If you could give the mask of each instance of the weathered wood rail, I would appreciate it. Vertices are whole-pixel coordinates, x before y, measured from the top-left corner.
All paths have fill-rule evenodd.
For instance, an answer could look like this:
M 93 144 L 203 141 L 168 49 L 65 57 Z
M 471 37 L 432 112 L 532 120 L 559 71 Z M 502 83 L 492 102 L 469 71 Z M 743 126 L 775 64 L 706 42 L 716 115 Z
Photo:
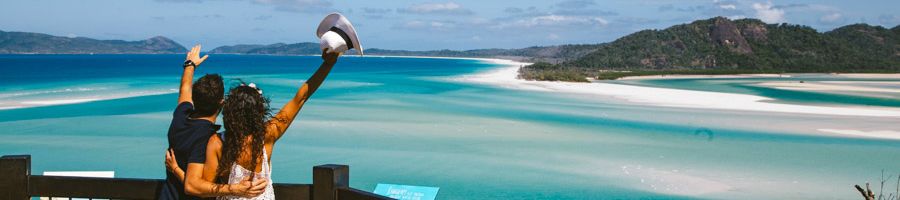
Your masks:
M 155 179 L 71 177 L 31 175 L 31 155 L 5 155 L 0 158 L 0 199 L 7 200 L 16 200 L 29 199 L 33 197 L 59 197 L 82 198 L 127 199 L 156 199 L 166 180 Z M 349 187 L 349 166 L 329 164 L 313 167 L 313 184 L 298 184 L 276 183 L 274 185 L 276 199 L 281 200 L 387 200 L 391 198 Z

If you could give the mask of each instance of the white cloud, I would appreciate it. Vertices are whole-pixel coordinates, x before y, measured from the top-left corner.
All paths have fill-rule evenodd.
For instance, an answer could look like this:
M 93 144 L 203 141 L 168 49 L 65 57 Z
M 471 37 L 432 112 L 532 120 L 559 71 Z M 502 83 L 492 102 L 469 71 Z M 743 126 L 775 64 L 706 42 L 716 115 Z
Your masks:
M 878 21 L 883 25 L 888 26 L 898 26 L 896 25 L 900 24 L 900 15 L 881 15 L 878 17 Z
M 720 8 L 730 10 L 735 10 L 737 8 L 736 5 L 732 4 L 722 4 L 724 5 L 719 5 Z
M 448 2 L 444 3 L 428 3 L 418 4 L 412 5 L 406 8 L 398 9 L 398 12 L 406 13 L 425 14 L 465 14 L 465 15 L 474 13 L 471 10 L 464 8 L 460 5 L 454 2 Z
M 736 10 L 737 8 L 737 4 L 736 6 L 735 2 L 728 2 L 717 0 L 713 0 L 714 4 L 718 6 L 720 9 L 729 10 Z
M 254 3 L 274 6 L 275 10 L 282 11 L 291 12 L 314 13 L 324 13 L 333 11 L 331 2 L 323 0 L 253 0 Z
M 365 7 L 361 9 L 366 13 L 371 14 L 386 14 L 391 12 L 392 10 L 393 9 L 385 8 L 377 8 Z
M 548 39 L 552 40 L 556 40 L 560 38 L 560 36 L 556 34 L 552 33 L 548 35 L 547 38 Z
M 565 0 L 567 1 L 563 1 L 556 4 L 557 7 L 566 8 L 583 8 L 596 5 L 596 3 L 592 0 Z
M 610 23 L 602 17 L 571 16 L 563 15 L 547 15 L 537 16 L 529 18 L 517 20 L 509 23 L 502 23 L 497 25 L 496 28 L 515 27 L 522 27 L 527 28 L 534 27 L 557 26 L 589 26 L 600 27 L 605 26 Z
M 767 23 L 777 23 L 786 22 L 784 17 L 785 13 L 783 9 L 778 8 L 774 8 L 772 2 L 768 2 L 764 4 L 762 3 L 752 3 L 752 7 L 756 12 L 756 17 L 763 21 Z
M 826 22 L 835 22 L 841 19 L 843 14 L 835 12 L 822 16 L 820 19 L 821 21 Z
M 718 0 L 713 0 L 713 4 L 715 4 L 720 9 L 730 11 L 736 11 L 737 9 L 737 2 L 733 1 L 727 1 L 729 0 L 724 1 Z
M 183 3 L 200 3 L 204 1 L 205 0 L 156 0 L 154 1 L 161 2 L 166 2 Z
M 445 31 L 454 29 L 458 27 L 456 22 L 450 21 L 429 21 L 417 20 L 408 21 L 394 26 L 395 29 L 415 30 L 438 31 Z

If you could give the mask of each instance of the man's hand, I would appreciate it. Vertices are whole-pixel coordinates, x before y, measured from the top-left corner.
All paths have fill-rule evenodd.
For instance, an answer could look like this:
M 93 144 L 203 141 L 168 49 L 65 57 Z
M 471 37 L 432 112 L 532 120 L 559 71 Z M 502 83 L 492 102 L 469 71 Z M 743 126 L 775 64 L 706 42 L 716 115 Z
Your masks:
M 199 55 L 201 48 L 201 46 L 202 45 L 198 44 L 192 48 L 187 54 L 187 56 L 186 61 L 190 61 L 194 63 L 195 66 L 198 66 L 208 58 L 208 55 L 205 55 L 201 58 Z
M 236 192 L 237 196 L 245 197 L 249 198 L 258 196 L 264 192 L 268 184 L 267 180 L 263 179 L 256 180 L 252 181 L 253 182 L 249 181 L 249 177 L 245 177 L 242 181 L 237 184 L 231 185 L 234 192 Z
M 329 54 L 328 49 L 324 49 L 322 53 L 322 57 L 325 63 L 332 64 L 336 63 L 338 57 L 343 53 L 339 52 L 336 52 L 330 53 Z
M 191 49 L 188 53 L 184 65 L 182 66 L 184 71 L 182 75 L 181 82 L 179 89 L 179 94 L 178 103 L 180 104 L 184 102 L 192 102 L 192 84 L 195 67 L 199 66 L 203 62 L 208 58 L 208 55 L 204 55 L 201 59 L 199 56 L 201 45 L 198 44 Z M 194 65 L 190 65 L 191 62 Z
M 174 155 L 174 150 L 172 149 L 168 149 L 166 152 L 165 159 L 165 163 L 166 167 L 169 172 L 175 173 L 180 170 L 179 165 L 178 167 L 177 162 Z

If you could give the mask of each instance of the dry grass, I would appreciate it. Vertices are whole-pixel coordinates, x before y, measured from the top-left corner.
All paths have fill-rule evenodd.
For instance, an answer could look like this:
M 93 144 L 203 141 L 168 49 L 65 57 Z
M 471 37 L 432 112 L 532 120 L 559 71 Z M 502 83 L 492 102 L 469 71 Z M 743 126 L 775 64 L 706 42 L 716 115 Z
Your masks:
M 889 182 L 893 176 L 889 175 L 885 179 L 884 170 L 882 170 L 880 181 L 880 187 L 877 196 L 870 187 L 870 184 L 867 182 L 864 190 L 860 185 L 855 185 L 856 190 L 862 195 L 865 200 L 900 200 L 900 175 L 897 176 L 895 187 L 895 191 L 893 192 L 888 191 L 886 195 L 884 191 L 885 183 Z M 890 188 L 887 189 L 890 190 Z

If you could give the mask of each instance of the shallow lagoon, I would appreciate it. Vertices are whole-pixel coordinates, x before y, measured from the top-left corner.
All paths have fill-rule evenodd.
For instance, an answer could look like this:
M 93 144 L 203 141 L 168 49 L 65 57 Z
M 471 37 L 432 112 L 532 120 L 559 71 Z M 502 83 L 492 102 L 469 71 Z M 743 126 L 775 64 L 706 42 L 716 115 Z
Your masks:
M 875 118 L 659 107 L 615 100 L 555 93 L 518 90 L 455 81 L 453 77 L 490 70 L 498 66 L 477 60 L 409 58 L 342 57 L 321 90 L 315 94 L 273 153 L 274 180 L 278 182 L 311 182 L 311 166 L 335 162 L 351 165 L 351 186 L 371 191 L 378 182 L 441 187 L 438 199 L 605 199 L 609 198 L 764 199 L 853 199 L 858 195 L 851 185 L 877 180 L 883 168 L 889 174 L 900 174 L 900 141 L 841 137 L 817 132 L 821 128 L 885 127 L 900 122 L 897 118 Z M 34 172 L 70 170 L 115 170 L 117 177 L 162 178 L 165 134 L 175 102 L 182 55 L 2 55 L 0 61 L 0 91 L 0 107 L 12 105 L 27 107 L 0 111 L 0 154 L 32 154 Z M 212 55 L 197 74 L 214 72 L 258 84 L 272 100 L 272 106 L 278 109 L 321 62 L 317 56 L 258 56 Z M 98 101 L 33 107 L 22 102 L 52 103 L 68 99 L 89 99 Z M 680 85 L 684 87 L 715 88 L 728 81 L 697 81 Z M 678 87 L 651 81 L 628 83 L 660 87 Z M 786 102 L 805 103 L 794 99 L 773 97 Z M 855 102 L 827 102 L 822 103 L 849 104 Z M 743 92 L 727 89 L 723 92 Z

